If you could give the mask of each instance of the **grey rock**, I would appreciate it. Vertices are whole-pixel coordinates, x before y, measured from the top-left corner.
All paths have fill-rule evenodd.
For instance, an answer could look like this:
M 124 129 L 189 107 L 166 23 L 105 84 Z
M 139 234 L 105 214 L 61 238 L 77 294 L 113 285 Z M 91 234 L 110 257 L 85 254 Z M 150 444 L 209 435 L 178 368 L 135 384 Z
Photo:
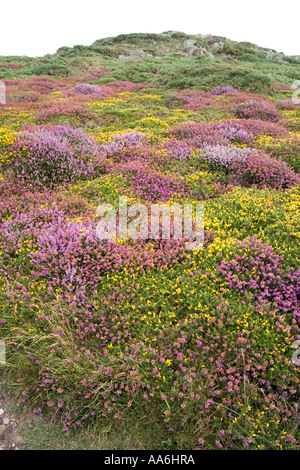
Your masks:
M 3 420 L 3 424 L 6 425 L 8 425 L 10 420 L 8 419 L 10 418 L 4 418 Z
M 200 57 L 198 56 L 206 56 L 210 58 L 211 59 L 215 58 L 214 57 L 213 54 L 206 49 L 207 48 L 202 47 L 198 48 L 197 53 L 193 55 Z
M 273 50 L 268 49 L 264 51 L 263 50 L 263 54 L 269 59 L 281 62 L 282 63 L 287 63 L 287 61 L 285 59 L 286 57 L 284 53 L 280 52 L 273 51 Z
M 192 39 L 187 39 L 183 42 L 183 46 L 186 51 L 191 55 L 193 55 L 198 49 L 197 44 L 196 46 L 196 41 Z
M 194 46 L 195 46 L 196 42 L 195 40 L 191 39 L 186 39 L 183 44 L 184 48 L 188 49 Z
M 216 52 L 221 52 L 224 48 L 224 42 L 220 41 L 218 42 L 216 42 L 211 45 L 212 50 Z
M 215 57 L 213 55 L 213 54 L 203 47 L 199 47 L 196 45 L 196 41 L 192 39 L 188 39 L 183 42 L 183 46 L 187 51 L 189 54 L 197 57 L 202 56 L 207 56 L 211 58 Z
M 192 46 L 194 47 L 191 47 L 188 51 L 190 55 L 195 55 L 195 52 L 198 51 L 198 47 L 196 46 Z
M 149 54 L 142 50 L 131 50 L 129 56 L 119 55 L 118 59 L 119 58 L 121 60 L 129 60 L 137 58 L 149 58 L 153 57 L 152 54 Z
M 4 412 L 4 410 L 2 409 L 0 409 L 0 417 Z
M 152 54 L 147 53 L 142 50 L 134 50 L 130 52 L 130 57 L 136 58 L 141 57 L 152 57 Z

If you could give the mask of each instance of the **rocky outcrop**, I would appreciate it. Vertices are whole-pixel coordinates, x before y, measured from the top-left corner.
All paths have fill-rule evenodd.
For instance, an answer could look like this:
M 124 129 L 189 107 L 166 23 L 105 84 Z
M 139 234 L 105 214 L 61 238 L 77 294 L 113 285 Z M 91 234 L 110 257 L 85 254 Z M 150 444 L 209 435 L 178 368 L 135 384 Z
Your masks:
M 198 49 L 198 46 L 196 45 L 196 41 L 192 39 L 188 39 L 184 41 L 183 44 L 184 49 L 191 55 Z
M 200 34 L 188 35 L 179 31 L 167 31 L 153 36 L 153 40 L 145 45 L 145 42 L 140 45 L 144 49 L 137 49 L 129 50 L 133 47 L 139 47 L 139 42 L 137 40 L 134 46 L 127 44 L 128 49 L 121 48 L 117 51 L 115 51 L 115 55 L 119 54 L 118 56 L 119 60 L 146 59 L 154 58 L 159 59 L 172 55 L 179 57 L 206 57 L 212 59 L 217 55 L 238 56 L 249 53 L 256 55 L 261 58 L 263 53 L 267 59 L 284 64 L 294 63 L 300 60 L 300 56 L 287 56 L 282 52 L 278 52 L 272 49 L 259 47 L 254 44 L 247 42 L 238 42 L 229 40 L 221 36 L 215 36 L 211 34 Z M 126 35 L 124 35 L 124 42 L 126 38 Z M 114 50 L 116 46 L 113 42 Z
M 121 60 L 127 60 L 139 58 L 149 58 L 153 57 L 152 54 L 146 53 L 145 51 L 141 50 L 132 50 L 128 56 L 123 55 L 119 55 L 118 58 Z
M 266 58 L 283 63 L 287 63 L 289 62 L 284 59 L 286 59 L 286 55 L 285 54 L 281 52 L 277 52 L 273 50 L 269 49 L 266 49 L 261 52 L 266 56 Z
M 187 39 L 183 42 L 183 46 L 186 52 L 188 52 L 189 55 L 197 57 L 202 56 L 206 56 L 210 58 L 214 58 L 213 54 L 203 47 L 199 47 L 196 45 L 196 41 L 192 39 Z
M 193 55 L 198 57 L 201 56 L 206 56 L 211 59 L 215 58 L 214 57 L 214 56 L 211 52 L 206 49 L 202 47 L 199 47 L 195 54 Z
M 220 41 L 218 41 L 212 44 L 211 45 L 211 49 L 215 52 L 222 52 L 222 51 L 224 48 L 224 42 Z

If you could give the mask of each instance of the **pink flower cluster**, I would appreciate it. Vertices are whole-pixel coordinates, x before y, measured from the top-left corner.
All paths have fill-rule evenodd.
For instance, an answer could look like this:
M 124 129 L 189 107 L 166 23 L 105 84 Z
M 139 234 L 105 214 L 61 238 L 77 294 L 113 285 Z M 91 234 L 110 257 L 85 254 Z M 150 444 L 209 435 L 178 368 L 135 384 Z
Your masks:
M 277 122 L 280 118 L 280 114 L 277 109 L 272 103 L 268 102 L 259 101 L 253 100 L 239 105 L 235 107 L 232 111 L 234 115 L 241 119 L 251 119 L 256 118 L 273 122 Z
M 84 84 L 79 84 L 74 87 L 74 88 L 77 93 L 86 94 L 99 94 L 101 91 L 101 87 L 100 87 L 97 85 L 92 84 L 88 84 L 82 83 Z
M 224 276 L 229 288 L 236 290 L 245 295 L 251 295 L 254 302 L 260 305 L 265 301 L 271 302 L 273 308 L 277 308 L 284 312 L 293 312 L 293 323 L 297 324 L 300 313 L 300 269 L 296 270 L 291 268 L 286 272 L 283 265 L 284 259 L 281 255 L 275 253 L 272 246 L 263 243 L 255 237 L 251 237 L 242 241 L 237 241 L 236 247 L 239 253 L 230 261 L 223 261 L 218 267 L 219 272 Z
M 279 189 L 286 189 L 295 184 L 300 183 L 299 175 L 296 174 L 286 162 L 272 158 L 267 155 L 260 154 L 258 155 L 253 155 L 249 158 L 235 163 L 231 166 L 230 170 L 232 174 L 232 180 L 236 184 L 247 187 L 255 186 L 260 188 Z
M 217 96 L 219 96 L 225 94 L 234 94 L 239 93 L 239 90 L 236 89 L 230 85 L 225 85 L 227 86 L 218 86 L 211 89 L 210 94 Z
M 64 126 L 42 126 L 32 128 L 32 132 L 27 131 L 20 135 L 19 139 L 12 145 L 11 152 L 16 156 L 10 165 L 16 177 L 23 181 L 33 182 L 38 187 L 53 187 L 65 182 L 70 182 L 93 175 L 93 164 L 90 158 L 97 154 L 97 146 L 93 140 L 80 129 L 74 129 Z

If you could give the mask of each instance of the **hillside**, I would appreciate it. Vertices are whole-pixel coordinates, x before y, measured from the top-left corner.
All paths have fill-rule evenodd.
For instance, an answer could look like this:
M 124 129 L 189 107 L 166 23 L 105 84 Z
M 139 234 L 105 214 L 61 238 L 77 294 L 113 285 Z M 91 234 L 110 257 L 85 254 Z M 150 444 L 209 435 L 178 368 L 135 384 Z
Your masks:
M 166 32 L 161 34 L 131 34 L 97 40 L 90 46 L 61 47 L 56 53 L 39 58 L 21 57 L 0 57 L 0 77 L 6 79 L 34 76 L 69 77 L 85 71 L 86 67 L 94 69 L 96 83 L 130 80 L 135 83 L 148 81 L 153 84 L 178 88 L 200 88 L 206 90 L 217 82 L 221 86 L 228 82 L 244 91 L 256 92 L 263 91 L 274 94 L 274 81 L 287 86 L 299 78 L 300 56 L 289 57 L 281 53 L 246 42 L 239 43 L 222 37 L 197 35 L 193 36 L 180 32 Z M 105 77 L 98 79 L 96 71 L 104 67 L 109 69 Z
M 97 40 L 90 46 L 61 47 L 55 54 L 40 58 L 0 57 L 0 78 L 5 86 L 6 103 L 0 104 L 0 382 L 0 447 L 54 448 L 141 449 L 184 450 L 198 449 L 299 450 L 300 239 L 300 109 L 294 82 L 299 79 L 299 57 L 288 57 L 249 43 L 238 43 L 219 37 L 169 32 L 158 34 L 132 34 Z M 10 404 L 17 403 L 31 422 L 21 440 L 17 426 L 24 420 L 15 418 Z

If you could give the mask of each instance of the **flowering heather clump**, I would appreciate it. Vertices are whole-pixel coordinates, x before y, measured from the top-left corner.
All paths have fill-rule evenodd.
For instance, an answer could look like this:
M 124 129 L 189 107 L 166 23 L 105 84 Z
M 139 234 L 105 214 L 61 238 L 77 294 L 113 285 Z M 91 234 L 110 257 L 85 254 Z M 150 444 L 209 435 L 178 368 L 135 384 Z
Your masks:
M 122 135 L 114 135 L 112 143 L 106 144 L 102 144 L 101 147 L 105 154 L 109 156 L 114 154 L 122 149 L 126 147 L 130 147 L 145 143 L 146 141 L 146 134 L 142 132 L 138 131 L 134 131 L 132 132 L 128 132 Z
M 299 175 L 296 174 L 289 166 L 286 162 L 272 158 L 267 155 L 253 155 L 252 157 L 233 164 L 230 169 L 232 173 L 232 180 L 236 184 L 247 187 L 255 186 L 260 188 L 281 189 L 286 189 L 291 187 L 292 185 L 300 183 Z
M 189 110 L 198 110 L 203 109 L 207 107 L 213 106 L 215 103 L 211 96 L 203 90 L 192 91 L 184 92 L 180 94 L 174 94 L 169 97 L 169 100 L 177 99 L 181 100 L 186 103 L 182 108 Z
M 134 83 L 130 81 L 124 81 L 122 82 L 113 82 L 108 84 L 109 88 L 110 88 L 115 91 L 121 93 L 128 92 L 126 93 L 131 93 L 136 92 L 144 87 L 143 83 Z
M 221 134 L 218 129 L 218 125 L 214 123 L 209 124 L 205 123 L 183 123 L 185 124 L 175 126 L 169 130 L 169 135 L 179 140 L 183 140 L 195 147 L 201 148 L 203 144 L 207 144 L 214 145 L 217 141 L 219 144 L 226 143 L 224 144 L 231 142 Z
M 171 160 L 176 159 L 183 161 L 187 160 L 188 157 L 195 148 L 195 147 L 196 146 L 191 143 L 190 144 L 185 141 L 181 140 L 177 140 L 172 137 L 171 139 L 163 143 L 163 147 L 167 154 Z
M 34 268 L 33 275 L 39 277 L 51 277 L 50 286 L 56 286 L 63 285 L 69 290 L 73 289 L 73 285 L 78 289 L 82 288 L 85 290 L 87 284 L 90 280 L 88 274 L 92 274 L 95 283 L 99 280 L 99 276 L 105 272 L 105 263 L 103 263 L 103 255 L 101 252 L 95 253 L 96 247 L 100 245 L 100 241 L 97 237 L 93 223 L 75 223 L 69 222 L 64 219 L 58 219 L 37 237 L 37 249 L 30 253 L 31 262 Z M 90 258 L 92 253 L 94 259 Z
M 33 103 L 39 101 L 40 97 L 41 99 L 41 94 L 38 92 L 37 92 L 31 91 L 33 92 L 29 92 L 19 97 L 19 101 L 25 103 Z
M 152 202 L 160 202 L 169 201 L 172 196 L 181 195 L 186 195 L 190 194 L 189 189 L 182 179 L 162 174 L 156 171 L 143 168 L 143 163 L 138 167 L 124 167 L 123 172 L 124 177 L 128 180 L 130 190 L 135 194 L 137 198 L 141 197 Z
M 1 232 L 2 250 L 5 256 L 11 257 L 15 256 L 23 242 L 27 239 L 34 239 L 39 234 L 41 230 L 45 230 L 54 222 L 58 223 L 65 218 L 64 212 L 60 210 L 56 205 L 52 207 L 45 207 L 41 209 L 31 209 L 28 213 L 24 212 L 16 212 L 13 218 L 7 220 L 0 224 Z
M 215 144 L 216 142 L 221 143 L 227 143 L 234 142 L 244 144 L 253 144 L 254 137 L 252 133 L 248 131 L 246 127 L 238 121 L 223 121 L 225 122 L 217 123 L 213 122 L 208 124 L 185 124 L 180 126 L 176 126 L 170 130 L 171 136 L 175 136 L 179 139 L 185 139 L 182 145 L 186 145 L 187 142 L 193 145 L 194 149 L 198 146 L 204 143 Z
M 287 130 L 283 127 L 277 123 L 273 122 L 265 121 L 261 119 L 252 119 L 248 119 L 230 120 L 230 125 L 237 125 L 246 130 L 255 136 L 264 135 L 272 136 L 277 137 L 287 137 L 289 134 Z
M 70 291 L 84 292 L 93 288 L 101 281 L 102 277 L 110 273 L 119 272 L 125 269 L 129 273 L 133 273 L 137 270 L 141 271 L 149 269 L 154 266 L 161 269 L 175 265 L 186 258 L 183 240 L 157 240 L 150 243 L 146 240 L 135 240 L 130 244 L 124 244 L 120 245 L 112 241 L 103 241 L 98 238 L 95 228 L 95 222 L 78 223 L 70 222 L 58 217 L 57 221 L 46 226 L 37 237 L 35 250 L 29 253 L 33 269 L 32 276 L 40 278 L 49 277 L 51 289 L 60 286 L 64 286 Z
M 218 127 L 218 131 L 226 138 L 233 142 L 247 144 L 252 144 L 254 139 L 254 138 L 253 134 L 249 133 L 243 126 L 238 123 L 232 122 L 222 122 Z
M 59 125 L 55 126 L 49 125 L 45 125 L 43 126 L 29 126 L 25 129 L 31 132 L 50 132 L 53 136 L 66 138 L 71 145 L 75 148 L 77 152 L 82 152 L 86 156 L 91 158 L 99 151 L 99 147 L 95 140 L 93 139 L 80 128 L 73 128 L 67 125 Z
M 86 94 L 99 94 L 101 91 L 101 87 L 100 87 L 97 85 L 92 84 L 88 84 L 84 83 L 85 84 L 79 84 L 74 87 L 76 88 L 74 88 L 77 93 Z
M 253 155 L 257 155 L 257 151 L 253 149 L 249 148 L 242 148 L 231 145 L 232 146 L 216 145 L 215 146 L 209 145 L 205 145 L 201 151 L 200 158 L 204 160 L 207 164 L 207 168 L 212 171 L 218 170 L 222 170 L 227 173 L 234 163 L 238 162 L 242 162 L 248 158 L 252 158 Z
M 217 96 L 225 94 L 232 94 L 239 93 L 239 90 L 236 89 L 230 85 L 225 85 L 227 86 L 218 86 L 214 88 L 210 91 L 210 94 L 213 95 Z
M 275 106 L 271 103 L 260 101 L 249 101 L 249 102 L 236 106 L 233 110 L 233 114 L 235 114 L 238 118 L 243 119 L 251 119 L 256 118 L 273 122 L 278 122 L 280 115 Z
M 21 87 L 26 90 L 32 90 L 36 92 L 38 92 L 42 94 L 47 94 L 53 91 L 57 84 L 55 80 L 49 77 L 33 77 L 26 80 L 22 81 Z
M 290 99 L 285 99 L 279 100 L 275 102 L 276 105 L 279 110 L 293 110 L 297 109 L 297 107 L 293 100 L 294 99 L 288 98 Z
M 49 101 L 42 102 L 41 107 L 40 105 L 36 114 L 36 120 L 38 123 L 42 123 L 51 121 L 55 123 L 57 121 L 61 122 L 63 118 L 67 118 L 71 120 L 87 121 L 93 121 L 97 120 L 97 116 L 92 110 L 88 108 L 86 104 L 81 98 L 81 96 L 76 94 L 76 96 L 58 101 Z M 85 95 L 85 101 L 94 99 L 89 95 Z
M 224 276 L 229 288 L 238 291 L 242 294 L 247 295 L 251 295 L 252 301 L 259 305 L 264 301 L 270 302 L 273 308 L 279 309 L 283 312 L 293 312 L 294 319 L 293 323 L 297 324 L 300 311 L 300 268 L 297 271 L 292 268 L 285 272 L 283 264 L 284 260 L 282 256 L 275 253 L 272 247 L 268 244 L 262 244 L 256 237 L 252 237 L 243 241 L 237 241 L 237 252 L 233 260 L 227 261 L 223 261 L 218 267 L 218 271 Z
M 87 152 L 87 146 L 89 151 L 93 150 L 93 145 L 89 145 L 88 137 L 84 136 L 82 130 L 71 130 L 62 126 L 58 128 L 51 128 L 44 127 L 38 128 L 36 132 L 31 134 L 28 131 L 20 135 L 18 141 L 14 144 L 11 149 L 15 156 L 11 166 L 16 178 L 33 183 L 38 187 L 53 187 L 64 182 L 70 182 L 93 175 L 93 165 L 91 161 L 92 152 Z M 83 138 L 77 142 L 79 144 L 74 143 L 79 136 Z
M 24 224 L 19 228 L 19 221 L 27 217 L 25 225 L 37 227 L 42 213 L 49 214 L 42 219 L 44 224 L 55 219 L 45 210 L 49 209 L 62 211 L 65 217 L 82 217 L 80 216 L 92 217 L 95 211 L 88 201 L 77 194 L 70 193 L 66 189 L 61 187 L 55 188 L 55 191 L 47 188 L 42 188 L 38 192 L 34 184 L 30 185 L 15 179 L 8 179 L 0 182 L 0 210 L 1 224 L 8 222 L 12 231 L 17 231 L 21 234 L 25 229 Z

